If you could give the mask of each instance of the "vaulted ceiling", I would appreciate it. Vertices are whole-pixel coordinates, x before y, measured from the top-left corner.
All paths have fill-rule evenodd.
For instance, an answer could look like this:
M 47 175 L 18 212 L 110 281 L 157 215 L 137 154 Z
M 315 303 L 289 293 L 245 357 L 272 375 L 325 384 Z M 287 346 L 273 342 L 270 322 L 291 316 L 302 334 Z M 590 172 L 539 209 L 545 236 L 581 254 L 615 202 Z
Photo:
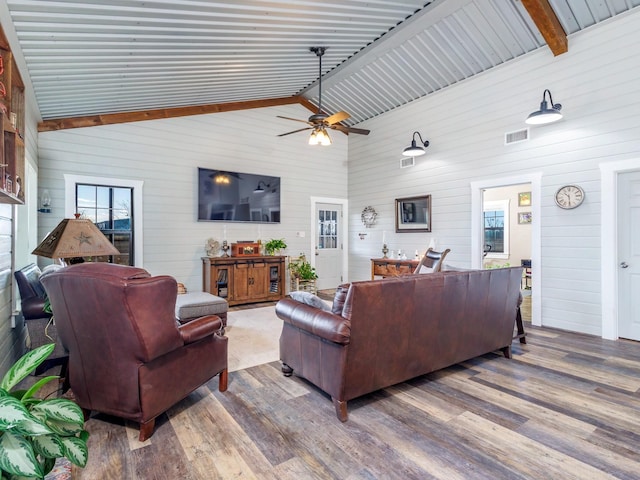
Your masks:
M 342 123 L 349 127 L 539 48 L 548 48 L 551 54 L 561 54 L 569 48 L 571 34 L 639 6 L 640 0 L 394 0 L 248 0 L 226 1 L 164 0 L 7 0 L 8 6 L 43 119 L 39 130 L 45 130 L 285 104 L 301 103 L 313 111 L 318 105 L 318 60 L 308 47 L 328 46 L 323 59 L 322 108 L 330 114 L 345 109 L 352 117 Z

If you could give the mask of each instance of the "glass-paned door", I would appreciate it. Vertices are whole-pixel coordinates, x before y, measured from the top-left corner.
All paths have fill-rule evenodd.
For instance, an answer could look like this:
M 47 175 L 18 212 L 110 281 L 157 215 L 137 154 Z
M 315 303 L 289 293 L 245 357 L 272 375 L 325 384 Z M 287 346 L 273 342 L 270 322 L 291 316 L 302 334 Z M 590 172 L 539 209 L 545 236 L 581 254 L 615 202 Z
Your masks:
M 91 260 L 128 265 L 133 265 L 133 219 L 133 189 L 128 187 L 120 187 L 84 184 L 76 184 L 76 211 L 84 218 L 91 220 L 111 242 L 120 253 L 119 255 L 97 257 Z

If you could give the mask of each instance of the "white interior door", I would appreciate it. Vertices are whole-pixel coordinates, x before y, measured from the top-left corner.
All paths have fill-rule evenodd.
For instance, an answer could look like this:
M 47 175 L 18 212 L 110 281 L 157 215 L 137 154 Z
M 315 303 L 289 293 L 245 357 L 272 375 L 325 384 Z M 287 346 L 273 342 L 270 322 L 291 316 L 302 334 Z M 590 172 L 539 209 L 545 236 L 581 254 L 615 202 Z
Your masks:
M 618 181 L 618 254 L 618 319 L 619 337 L 636 340 L 640 340 L 640 293 L 640 172 L 620 173 Z
M 342 281 L 342 230 L 343 226 L 342 221 L 342 204 L 335 204 L 317 203 L 315 216 L 316 222 L 315 254 L 316 256 L 315 267 L 318 275 L 317 286 L 319 290 L 336 288 Z

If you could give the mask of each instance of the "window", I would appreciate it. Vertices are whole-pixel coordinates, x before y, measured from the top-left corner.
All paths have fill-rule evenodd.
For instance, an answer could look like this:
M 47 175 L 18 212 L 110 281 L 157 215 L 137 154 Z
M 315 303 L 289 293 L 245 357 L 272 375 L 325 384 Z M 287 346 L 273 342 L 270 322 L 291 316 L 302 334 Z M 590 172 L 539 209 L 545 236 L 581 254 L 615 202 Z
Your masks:
M 132 209 L 133 189 L 128 187 L 119 187 L 100 185 L 83 184 L 77 183 L 76 188 L 76 212 L 81 214 L 82 218 L 90 219 L 111 242 L 121 254 L 96 258 L 96 260 L 126 265 L 133 265 L 133 220 Z
M 142 266 L 143 252 L 143 225 L 141 213 L 142 209 L 142 189 L 144 181 L 65 174 L 65 214 L 66 218 L 72 218 L 75 213 L 80 213 L 86 218 L 91 219 L 112 242 L 122 255 L 99 260 L 129 265 Z
M 483 206 L 484 214 L 484 237 L 485 251 L 488 251 L 487 258 L 508 258 L 509 254 L 509 200 L 503 200 L 501 201 L 486 201 Z

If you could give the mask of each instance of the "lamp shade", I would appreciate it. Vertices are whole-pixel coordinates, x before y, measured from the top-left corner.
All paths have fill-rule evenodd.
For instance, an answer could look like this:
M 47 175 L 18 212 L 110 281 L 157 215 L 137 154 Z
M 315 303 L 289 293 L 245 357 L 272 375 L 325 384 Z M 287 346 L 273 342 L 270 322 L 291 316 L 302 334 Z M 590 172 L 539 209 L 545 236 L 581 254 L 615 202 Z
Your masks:
M 102 232 L 97 227 L 94 223 L 87 219 L 63 219 L 52 232 L 48 234 L 45 238 L 34 250 L 31 254 L 49 258 L 68 258 L 109 255 L 118 255 L 120 252 L 113 246 Z

